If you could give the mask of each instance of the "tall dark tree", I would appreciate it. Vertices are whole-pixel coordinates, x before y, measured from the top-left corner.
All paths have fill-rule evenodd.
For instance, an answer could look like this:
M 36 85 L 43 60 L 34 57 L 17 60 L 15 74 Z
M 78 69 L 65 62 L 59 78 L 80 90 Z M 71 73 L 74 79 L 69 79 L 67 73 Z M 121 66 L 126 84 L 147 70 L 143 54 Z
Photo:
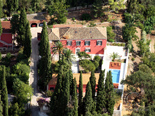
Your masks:
M 27 57 L 25 58 L 29 58 L 31 54 L 31 38 L 32 38 L 30 29 L 29 22 L 27 22 L 26 29 L 25 38 L 24 45 L 24 49 L 23 54 Z
M 82 74 L 82 70 L 80 73 L 79 86 L 79 116 L 80 116 L 82 112 L 82 107 L 83 109 L 82 105 L 83 107 L 83 87 Z
M 0 22 L 0 36 L 1 36 L 3 29 L 2 30 L 1 20 Z
M 78 116 L 78 105 L 77 92 L 77 88 L 76 79 L 74 77 L 73 84 L 73 93 L 72 98 L 74 107 L 73 112 L 73 116 Z
M 45 85 L 43 86 L 46 86 L 50 79 L 49 76 L 50 78 L 51 73 L 50 68 L 51 70 L 51 55 L 49 41 L 48 36 L 46 23 L 44 21 L 43 26 L 43 28 L 41 34 L 41 38 L 39 50 L 39 54 L 41 55 L 40 66 L 40 71 L 42 71 L 41 76 L 41 77 L 45 79 Z
M 67 104 L 68 105 L 69 102 L 70 90 L 69 75 L 69 71 L 68 73 L 66 73 L 65 79 L 63 85 L 64 85 L 63 88 L 63 93 L 61 101 L 62 99 L 62 104 L 61 102 L 62 106 L 61 112 L 62 114 L 60 115 L 67 114 L 68 113 L 67 109 L 68 110 Z
M 61 101 L 62 95 L 62 88 L 63 90 L 62 83 L 62 74 L 63 76 L 62 68 L 64 67 L 60 66 L 60 69 L 58 75 L 57 83 L 53 94 L 51 98 L 50 106 L 52 107 L 50 107 L 51 111 L 50 109 L 51 113 L 50 112 L 51 116 L 58 116 L 58 115 L 60 111 L 59 110 L 61 106 L 61 103 L 58 101 Z
M 111 71 L 110 70 L 107 74 L 106 80 L 105 81 L 105 85 L 106 99 L 106 108 L 108 112 L 109 115 L 113 115 L 113 113 L 115 101 L 113 95 L 114 97 L 114 89 L 112 79 Z
M 73 75 L 71 70 L 69 70 L 69 75 L 70 87 L 70 95 L 74 94 L 73 93 Z
M 91 112 L 93 107 L 93 103 L 92 94 L 91 85 L 89 81 L 86 87 L 86 94 L 84 99 L 85 101 L 85 115 L 87 112 Z
M 1 94 L 0 96 L 0 116 L 3 116 L 3 105 L 1 99 Z
M 95 98 L 95 94 L 96 90 L 95 91 L 96 82 L 96 78 L 93 70 L 91 73 L 90 81 L 92 92 L 92 98 L 94 99 Z
M 96 109 L 97 113 L 103 114 L 104 110 L 106 107 L 106 98 L 105 100 L 106 96 L 104 84 L 104 77 L 105 73 L 104 75 L 105 71 L 106 70 L 102 71 L 101 70 L 98 83 L 97 94 L 97 100 Z
M 11 22 L 11 30 L 12 34 L 16 34 L 18 30 L 19 24 L 19 16 L 20 15 L 16 14 L 14 15 L 13 15 L 10 22 Z
M 25 37 L 26 30 L 27 20 L 25 9 L 26 8 L 22 8 L 20 15 L 19 26 L 18 31 L 18 35 L 19 35 L 17 40 L 18 42 L 18 44 L 23 45 L 24 45 Z
M 7 6 L 8 12 L 9 10 L 9 12 L 10 17 L 13 10 L 13 6 L 14 8 L 13 4 L 13 0 L 6 0 Z
M 1 80 L 1 84 L 0 82 L 1 86 L 0 84 L 1 89 L 0 87 L 1 93 L 1 97 L 3 104 L 3 114 L 4 116 L 8 116 L 8 94 L 6 82 L 5 75 L 5 66 L 2 66 L 2 74 L 0 78 Z

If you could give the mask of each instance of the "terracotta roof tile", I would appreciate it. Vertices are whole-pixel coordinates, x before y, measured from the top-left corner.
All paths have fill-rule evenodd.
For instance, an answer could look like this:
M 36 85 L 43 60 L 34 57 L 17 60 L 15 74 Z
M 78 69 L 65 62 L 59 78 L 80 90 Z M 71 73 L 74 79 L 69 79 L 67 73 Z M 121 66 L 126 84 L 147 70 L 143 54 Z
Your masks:
M 58 28 L 71 27 L 83 27 L 83 25 L 79 24 L 57 24 L 52 26 L 54 27 L 52 28 Z
M 10 21 L 1 21 L 2 26 L 3 30 L 3 33 L 11 33 L 11 25 Z
M 74 28 L 76 27 L 71 28 L 68 27 L 64 28 L 59 28 L 59 36 L 56 34 L 59 39 L 67 39 L 64 37 L 68 37 L 68 39 L 107 39 L 107 36 L 106 27 L 102 28 L 104 27 L 84 27 L 78 28 L 79 27 Z M 48 39 L 52 40 L 52 36 L 51 38 Z M 52 32 L 55 33 L 57 32 Z M 55 27 L 54 29 L 56 29 Z

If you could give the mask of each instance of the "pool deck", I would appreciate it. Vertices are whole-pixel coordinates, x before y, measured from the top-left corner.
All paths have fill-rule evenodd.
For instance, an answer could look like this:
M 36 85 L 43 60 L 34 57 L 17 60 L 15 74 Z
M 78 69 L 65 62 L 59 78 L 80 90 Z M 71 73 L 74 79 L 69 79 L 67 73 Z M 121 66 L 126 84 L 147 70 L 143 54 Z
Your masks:
M 104 53 L 102 68 L 103 71 L 105 68 L 105 77 L 106 79 L 107 72 L 111 69 L 119 69 L 120 71 L 119 84 L 118 89 L 123 89 L 124 87 L 121 83 L 120 85 L 121 80 L 125 79 L 126 75 L 126 70 L 128 61 L 127 58 L 128 60 L 128 55 L 126 55 L 126 52 L 123 46 L 106 46 Z M 119 66 L 115 64 L 115 66 L 113 63 L 113 66 L 111 65 L 112 61 L 111 57 L 110 57 L 113 52 L 118 54 L 120 57 L 119 59 L 121 60 L 124 59 L 126 60 L 126 63 L 121 63 L 121 65 Z

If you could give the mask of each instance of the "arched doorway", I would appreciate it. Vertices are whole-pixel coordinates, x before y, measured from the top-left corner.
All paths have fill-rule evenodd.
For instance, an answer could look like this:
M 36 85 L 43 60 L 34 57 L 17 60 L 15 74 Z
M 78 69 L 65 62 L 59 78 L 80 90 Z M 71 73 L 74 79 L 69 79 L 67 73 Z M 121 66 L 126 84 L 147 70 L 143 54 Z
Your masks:
M 31 27 L 37 27 L 37 23 L 33 23 L 32 22 Z

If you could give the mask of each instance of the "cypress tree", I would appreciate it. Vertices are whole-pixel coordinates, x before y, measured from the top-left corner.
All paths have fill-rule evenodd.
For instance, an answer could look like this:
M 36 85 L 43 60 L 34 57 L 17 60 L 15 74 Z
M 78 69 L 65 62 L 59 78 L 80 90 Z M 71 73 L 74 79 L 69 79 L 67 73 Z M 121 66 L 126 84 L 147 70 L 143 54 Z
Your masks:
M 113 95 L 114 97 L 114 89 L 112 79 L 111 71 L 110 70 L 107 74 L 106 80 L 105 81 L 105 85 L 106 99 L 106 108 L 109 114 L 110 115 L 114 114 L 113 113 L 115 101 Z
M 101 70 L 98 83 L 97 94 L 97 100 L 96 109 L 97 113 L 102 114 L 103 114 L 104 111 L 102 110 L 106 107 L 105 104 L 106 106 L 106 102 L 105 99 L 106 101 L 105 97 L 106 93 L 105 94 L 104 80 L 105 71 L 106 70 L 102 71 Z
M 1 19 L 0 21 L 0 36 L 1 36 L 3 29 L 2 30 Z
M 88 82 L 86 88 L 85 102 L 85 115 L 87 112 L 91 112 L 92 111 L 93 103 L 92 93 L 91 86 L 90 82 Z
M 18 34 L 19 36 L 17 40 L 19 44 L 24 45 L 25 37 L 26 30 L 27 20 L 25 9 L 26 8 L 22 8 L 20 15 L 19 26 L 18 30 Z
M 41 56 L 40 65 L 41 63 L 40 70 L 41 72 L 42 70 L 41 77 L 45 78 L 45 86 L 44 84 L 45 88 L 50 79 L 49 76 L 50 78 L 51 73 L 50 68 L 51 70 L 51 55 L 49 42 L 47 30 L 46 23 L 44 22 L 43 24 L 43 28 L 41 34 L 41 39 L 40 43 L 39 52 Z
M 62 101 L 61 106 L 62 104 L 62 109 L 60 110 L 62 114 L 60 115 L 68 114 L 67 109 L 68 111 L 68 105 L 67 107 L 69 100 L 70 93 L 69 89 L 70 91 L 69 77 L 69 73 L 70 72 L 66 73 L 64 84 L 63 90 Z
M 6 82 L 5 75 L 5 66 L 2 66 L 2 74 L 1 81 L 2 79 L 1 84 L 1 89 L 0 87 L 1 93 L 1 97 L 3 104 L 3 114 L 4 116 L 8 116 L 8 94 Z
M 79 86 L 79 116 L 81 115 L 82 111 L 82 110 L 83 106 L 82 108 L 83 102 L 83 88 L 82 75 L 82 70 L 80 73 Z
M 96 84 L 96 80 L 95 75 L 93 70 L 91 73 L 90 81 L 92 92 L 92 97 L 94 100 L 95 96 L 95 92 L 96 92 L 95 88 Z
M 70 87 L 70 95 L 74 94 L 73 93 L 73 86 L 72 88 L 73 84 L 73 75 L 71 70 L 69 70 L 69 75 Z
M 51 108 L 50 112 L 51 110 L 51 116 L 58 116 L 58 114 L 56 113 L 60 112 L 59 109 L 61 107 L 61 103 L 60 103 L 62 95 L 62 91 L 63 93 L 62 88 L 63 90 L 62 85 L 62 74 L 63 76 L 62 68 L 64 67 L 60 66 L 60 70 L 59 70 L 57 82 L 53 95 L 51 97 L 50 107 L 51 105 L 50 110 Z
M 76 79 L 74 77 L 73 84 L 73 93 L 72 98 L 74 107 L 73 112 L 73 116 L 78 116 L 78 105 L 77 92 L 77 88 Z
M 1 94 L 0 96 L 0 116 L 3 116 L 3 109 L 2 104 L 3 106 L 1 99 Z
M 31 38 L 32 38 L 30 29 L 29 22 L 27 22 L 26 29 L 25 37 L 24 48 L 23 54 L 27 57 L 25 58 L 29 58 L 31 54 Z

